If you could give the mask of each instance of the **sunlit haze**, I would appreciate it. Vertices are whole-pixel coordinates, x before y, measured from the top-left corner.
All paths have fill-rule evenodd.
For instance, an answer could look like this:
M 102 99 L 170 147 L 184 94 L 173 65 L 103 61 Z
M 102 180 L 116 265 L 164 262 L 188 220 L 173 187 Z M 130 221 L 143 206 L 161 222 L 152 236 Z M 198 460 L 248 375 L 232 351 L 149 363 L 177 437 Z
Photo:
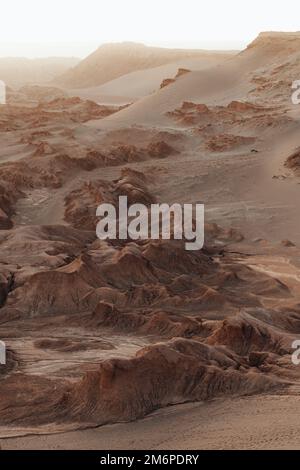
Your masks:
M 240 2 L 236 0 L 210 0 L 206 1 L 192 0 L 181 1 L 167 0 L 111 0 L 107 2 L 96 0 L 75 1 L 63 0 L 12 0 L 1 3 L 0 56 L 20 56 L 33 57 L 70 55 L 84 57 L 100 45 L 107 42 L 134 41 L 152 45 L 187 48 L 234 49 L 242 48 L 260 32 L 268 30 L 285 31 L 296 31 L 299 27 L 299 17 L 300 9 L 299 2 L 295 0 L 287 0 L 283 2 L 276 2 L 269 0 L 256 0 Z

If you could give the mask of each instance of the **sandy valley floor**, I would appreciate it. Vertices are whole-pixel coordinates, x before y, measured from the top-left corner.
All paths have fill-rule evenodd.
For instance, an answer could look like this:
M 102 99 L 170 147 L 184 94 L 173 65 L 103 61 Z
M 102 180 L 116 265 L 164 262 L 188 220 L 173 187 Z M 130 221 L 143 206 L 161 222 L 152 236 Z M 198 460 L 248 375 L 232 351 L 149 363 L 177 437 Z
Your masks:
M 126 449 L 164 449 L 193 450 L 201 449 L 300 449 L 300 426 L 297 414 L 300 405 L 298 396 L 287 397 L 283 395 L 265 395 L 256 397 L 221 400 L 207 404 L 187 404 L 166 408 L 136 422 L 106 426 L 95 429 L 43 436 L 30 436 L 21 438 L 1 439 L 2 449 L 95 449 L 101 450 Z

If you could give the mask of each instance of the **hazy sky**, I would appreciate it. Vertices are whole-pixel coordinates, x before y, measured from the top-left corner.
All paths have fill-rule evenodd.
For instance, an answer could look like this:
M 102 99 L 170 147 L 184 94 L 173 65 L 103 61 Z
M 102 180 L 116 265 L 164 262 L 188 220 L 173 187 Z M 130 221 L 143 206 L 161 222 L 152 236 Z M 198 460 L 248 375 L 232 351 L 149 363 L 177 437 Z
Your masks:
M 134 41 L 152 45 L 179 47 L 220 48 L 242 48 L 261 32 L 266 30 L 297 31 L 300 27 L 300 0 L 285 0 L 281 2 L 274 0 L 125 0 L 2 0 L 0 4 L 0 56 L 18 56 L 37 57 L 53 55 L 71 55 L 83 57 L 104 42 Z

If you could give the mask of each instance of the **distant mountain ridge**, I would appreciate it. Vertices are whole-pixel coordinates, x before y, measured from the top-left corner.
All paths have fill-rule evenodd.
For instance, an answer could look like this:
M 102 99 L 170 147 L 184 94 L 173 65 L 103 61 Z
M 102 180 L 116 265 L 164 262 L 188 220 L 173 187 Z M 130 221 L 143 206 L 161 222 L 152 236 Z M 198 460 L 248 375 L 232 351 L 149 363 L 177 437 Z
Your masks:
M 94 52 L 74 67 L 63 74 L 55 80 L 55 84 L 69 88 L 81 88 L 98 86 L 132 72 L 160 66 L 184 59 L 205 57 L 207 55 L 214 53 L 214 51 L 195 50 L 173 49 L 146 46 L 142 44 L 126 42 L 120 43 L 105 44 L 101 46 Z M 219 53 L 224 55 L 224 51 Z
M 78 63 L 80 59 L 73 57 L 55 57 L 31 59 L 20 57 L 7 57 L 3 58 L 0 58 L 0 80 L 2 80 L 9 86 L 18 88 L 25 85 L 38 83 L 39 84 L 50 82 L 57 76 L 63 73 L 71 67 L 73 67 Z

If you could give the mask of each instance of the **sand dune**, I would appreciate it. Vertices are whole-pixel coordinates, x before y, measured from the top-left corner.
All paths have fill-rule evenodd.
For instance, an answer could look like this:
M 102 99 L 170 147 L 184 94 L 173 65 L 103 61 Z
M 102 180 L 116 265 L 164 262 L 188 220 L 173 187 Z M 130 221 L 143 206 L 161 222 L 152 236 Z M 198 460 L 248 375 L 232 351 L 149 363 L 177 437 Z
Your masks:
M 140 70 L 150 69 L 164 65 L 192 59 L 210 59 L 212 55 L 218 55 L 205 51 L 177 49 L 158 48 L 145 46 L 143 44 L 129 43 L 117 43 L 115 44 L 106 44 L 101 46 L 93 53 L 72 69 L 56 79 L 55 82 L 59 85 L 71 88 L 83 88 L 101 85 L 129 73 Z M 225 53 L 220 53 L 221 57 L 225 57 Z
M 176 82 L 139 101 L 126 110 L 106 122 L 101 123 L 101 127 L 121 126 L 129 126 L 137 122 L 147 125 L 167 125 L 168 121 L 164 117 L 165 113 L 178 107 L 184 101 L 193 101 L 208 104 L 226 104 L 233 100 L 243 100 L 254 88 L 254 84 L 257 74 L 263 76 L 266 70 L 278 67 L 287 62 L 287 56 L 291 60 L 296 61 L 299 54 L 300 33 L 291 34 L 287 33 L 282 34 L 262 33 L 246 50 L 220 64 L 202 71 L 194 71 L 177 79 Z M 290 104 L 290 92 L 285 100 L 286 104 Z M 266 89 L 265 99 L 269 96 L 270 90 Z
M 201 70 L 212 66 L 227 59 L 236 53 L 228 52 L 222 53 L 220 52 L 207 52 L 196 58 L 183 59 L 161 66 L 150 68 L 148 67 L 142 70 L 131 72 L 97 87 L 72 89 L 67 92 L 84 98 L 92 99 L 97 102 L 102 103 L 116 102 L 125 103 L 132 102 L 157 91 L 160 87 L 161 82 L 168 77 L 174 77 L 180 68 L 186 68 L 190 70 Z

